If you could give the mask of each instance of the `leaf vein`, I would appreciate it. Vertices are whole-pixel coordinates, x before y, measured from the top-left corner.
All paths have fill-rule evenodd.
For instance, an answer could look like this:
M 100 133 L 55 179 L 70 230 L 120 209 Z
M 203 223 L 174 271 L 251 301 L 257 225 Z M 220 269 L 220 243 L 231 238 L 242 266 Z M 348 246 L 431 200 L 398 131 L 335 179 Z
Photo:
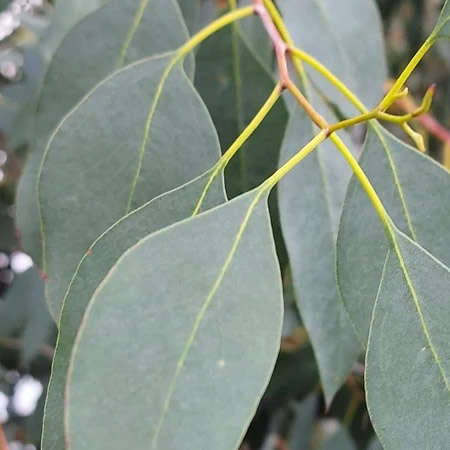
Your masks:
M 407 206 L 405 196 L 399 178 L 395 164 L 391 152 L 379 127 L 380 127 L 378 123 L 372 125 L 373 129 L 377 134 L 381 142 L 391 168 L 395 185 L 399 194 L 402 205 L 407 222 L 411 235 L 412 239 L 416 241 L 417 238 Z
M 127 53 L 137 31 L 140 25 L 145 11 L 149 3 L 149 0 L 142 0 L 138 6 L 137 11 L 130 28 L 127 33 L 126 37 L 121 47 L 119 57 L 116 64 L 116 68 L 120 68 L 124 63 Z
M 168 390 L 163 404 L 163 408 L 157 423 L 152 441 L 152 449 L 156 449 L 159 437 L 166 417 L 170 407 L 172 398 L 176 387 L 177 381 L 197 334 L 203 319 L 216 293 L 219 288 L 228 269 L 232 261 L 244 232 L 248 224 L 253 211 L 265 190 L 260 190 L 251 203 L 244 217 L 230 251 L 220 272 L 206 298 L 195 320 L 193 328 L 187 340 L 182 353 L 176 365 L 175 371 L 170 382 Z
M 405 262 L 396 238 L 393 231 L 393 244 L 404 276 L 409 290 L 410 290 L 413 301 L 418 314 L 421 325 L 427 342 L 441 375 L 448 393 L 450 396 L 450 384 L 447 378 L 438 353 L 432 341 L 431 335 L 429 330 L 422 310 L 420 304 L 419 299 L 414 287 Z

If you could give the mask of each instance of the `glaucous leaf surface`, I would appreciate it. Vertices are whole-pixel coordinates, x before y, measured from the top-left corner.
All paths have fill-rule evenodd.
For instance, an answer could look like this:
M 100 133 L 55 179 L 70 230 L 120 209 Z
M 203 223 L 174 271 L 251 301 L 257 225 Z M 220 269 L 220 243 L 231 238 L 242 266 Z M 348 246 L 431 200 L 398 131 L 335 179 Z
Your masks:
M 396 226 L 437 257 L 445 264 L 450 264 L 450 247 L 448 243 L 450 239 L 450 174 L 441 166 L 428 157 L 402 142 L 375 122 L 369 128 L 360 163 L 381 199 Z M 388 249 L 388 241 L 383 227 L 373 207 L 356 178 L 352 178 L 346 196 L 340 224 L 337 246 L 337 267 L 338 279 L 343 301 L 363 345 L 366 346 L 374 302 L 379 288 L 382 271 Z
M 202 101 L 184 72 L 183 63 L 179 62 L 171 69 L 174 54 L 167 54 L 136 63 L 116 73 L 96 87 L 82 101 L 58 126 L 48 144 L 39 180 L 39 200 L 44 257 L 43 266 L 48 276 L 46 286 L 47 300 L 54 318 L 58 318 L 62 300 L 78 263 L 95 239 L 124 215 L 155 197 L 200 175 L 214 165 L 220 153 L 218 139 L 209 115 Z
M 443 38 L 450 39 L 450 1 L 446 0 L 441 12 L 438 22 L 432 34 L 432 38 Z
M 159 196 L 122 218 L 96 240 L 79 264 L 64 298 L 59 333 L 48 390 L 44 420 L 43 449 L 64 448 L 64 390 L 69 363 L 76 334 L 90 299 L 101 282 L 123 253 L 143 238 L 154 232 L 192 215 L 203 190 L 210 176 L 210 170 L 198 178 L 174 190 Z M 225 202 L 224 186 L 222 176 L 219 175 L 211 186 L 203 204 L 205 210 Z
M 384 82 L 387 76 L 382 27 L 377 7 L 374 0 L 280 0 L 279 6 L 288 29 L 295 44 L 300 48 L 310 53 L 342 80 L 361 100 L 369 108 L 375 107 L 382 98 Z M 321 91 L 347 115 L 355 115 L 355 109 L 346 99 L 319 74 L 311 69 L 308 72 Z
M 226 151 L 252 119 L 265 102 L 273 90 L 275 85 L 273 78 L 264 68 L 248 46 L 239 27 L 235 24 L 218 32 L 202 44 L 197 55 L 195 84 L 211 115 L 219 135 L 222 151 Z M 287 113 L 283 102 L 279 101 L 229 165 L 226 171 L 227 192 L 232 197 L 256 187 L 276 170 L 279 156 L 279 152 L 287 119 Z
M 53 130 L 74 105 L 103 79 L 120 67 L 142 58 L 175 49 L 188 39 L 188 34 L 177 4 L 174 0 L 112 0 L 106 5 L 80 22 L 66 37 L 53 57 L 44 80 L 37 108 L 33 148 L 25 166 L 24 173 L 19 184 L 17 202 L 17 222 L 21 232 L 24 247 L 38 265 L 42 264 L 42 245 L 40 235 L 37 187 L 39 170 L 48 140 Z M 193 70 L 192 60 L 188 59 L 189 74 Z
M 50 61 L 54 53 L 67 33 L 81 20 L 105 4 L 109 0 L 58 0 L 51 15 L 51 23 L 47 32 L 42 39 L 42 47 L 44 56 L 47 61 Z
M 66 421 L 71 450 L 91 447 L 98 450 L 168 448 L 227 450 L 238 447 L 268 382 L 278 353 L 282 318 L 282 299 L 280 275 L 271 230 L 266 198 L 258 199 L 258 191 L 253 191 L 224 205 L 167 228 L 142 240 L 123 255 L 102 282 L 93 295 L 75 343 L 68 376 Z M 132 372 L 115 370 L 124 357 L 133 368 Z
M 448 319 L 450 315 L 450 272 L 449 268 L 401 232 L 395 232 L 398 250 L 391 249 L 388 253 L 373 313 L 366 359 L 366 374 L 365 381 L 368 407 L 374 427 L 383 447 L 403 450 L 433 448 L 446 448 L 450 439 L 450 356 Z
M 326 141 L 304 161 L 287 175 L 279 184 L 279 202 L 282 230 L 289 256 L 297 303 L 304 323 L 309 333 L 319 367 L 322 384 L 328 405 L 347 376 L 360 352 L 361 347 L 355 335 L 352 325 L 342 304 L 336 280 L 335 269 L 336 260 L 335 249 L 339 220 L 346 189 L 351 173 L 345 161 L 330 141 Z M 310 120 L 302 109 L 297 107 L 292 113 L 286 132 L 281 152 L 281 163 L 285 162 L 312 139 L 314 130 Z M 331 122 L 337 121 L 319 100 L 317 95 L 311 91 L 311 99 L 320 112 Z M 352 145 L 347 135 L 343 133 L 343 137 L 348 145 Z

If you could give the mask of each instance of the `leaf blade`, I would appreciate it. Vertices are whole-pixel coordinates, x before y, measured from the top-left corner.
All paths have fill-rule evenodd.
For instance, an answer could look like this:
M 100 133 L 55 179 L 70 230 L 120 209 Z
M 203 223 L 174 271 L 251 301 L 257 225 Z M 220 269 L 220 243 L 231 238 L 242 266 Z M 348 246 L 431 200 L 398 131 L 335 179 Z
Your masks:
M 238 445 L 267 383 L 277 355 L 281 330 L 281 316 L 282 306 L 280 276 L 270 232 L 270 224 L 265 200 L 256 203 L 254 191 L 227 204 L 165 230 L 142 242 L 140 246 L 124 255 L 90 306 L 83 331 L 79 332 L 78 345 L 74 351 L 71 365 L 73 371 L 68 383 L 70 391 L 68 420 L 72 449 L 82 448 L 86 441 L 98 448 L 120 448 L 134 441 L 136 448 L 148 448 L 148 443 L 153 443 L 153 448 L 176 448 L 183 442 L 183 448 L 199 448 L 207 442 L 217 449 L 233 448 Z M 161 276 L 174 277 L 174 260 L 158 257 L 159 265 L 151 284 L 158 290 L 163 288 L 166 306 L 178 302 L 177 308 L 162 309 L 158 306 L 159 313 L 144 303 L 146 314 L 156 320 L 153 327 L 139 327 L 139 333 L 155 331 L 159 324 L 167 330 L 177 329 L 179 339 L 171 339 L 168 347 L 165 339 L 149 339 L 139 335 L 137 342 L 152 342 L 154 351 L 159 354 L 155 346 L 165 345 L 164 361 L 150 357 L 143 358 L 153 367 L 150 371 L 146 368 L 144 374 L 153 373 L 153 389 L 150 396 L 142 396 L 142 392 L 127 405 L 133 411 L 145 409 L 145 426 L 133 431 L 122 430 L 112 437 L 109 427 L 98 430 L 97 437 L 91 434 L 84 424 L 87 416 L 76 406 L 91 400 L 85 398 L 86 382 L 91 383 L 89 390 L 102 379 L 80 378 L 82 368 L 90 357 L 86 346 L 97 326 L 91 324 L 106 316 L 100 310 L 103 296 L 121 276 L 121 262 L 129 267 L 133 255 L 142 256 L 147 252 L 157 255 L 168 245 L 174 245 L 177 251 L 177 278 L 181 283 L 181 294 L 175 283 L 162 281 Z M 249 326 L 258 336 L 251 339 L 252 344 L 243 348 L 236 344 L 240 342 L 249 320 L 255 325 Z M 224 297 L 229 302 L 228 319 L 219 326 L 215 320 Z M 222 377 L 228 381 L 230 376 L 240 377 L 240 387 L 236 390 L 233 383 L 219 382 Z M 114 403 L 130 397 L 130 393 L 126 388 L 118 396 L 116 391 Z M 148 283 L 150 274 L 136 273 L 137 278 Z M 189 367 L 190 376 L 178 364 L 179 357 Z M 246 318 L 245 324 L 235 320 L 236 314 L 243 314 Z M 170 411 L 172 401 L 186 406 Z M 200 416 L 208 417 L 208 428 L 198 420 Z M 213 417 L 204 403 L 210 404 L 216 413 Z M 113 362 L 114 356 L 107 363 L 105 359 L 100 366 L 104 368 Z M 104 402 L 96 414 L 107 411 Z M 249 278 L 258 279 L 258 284 L 249 283 Z M 234 290 L 236 285 L 240 285 L 239 296 Z M 259 304 L 259 314 L 255 314 L 255 304 Z M 199 317 L 207 318 L 207 322 L 199 323 Z M 214 289 L 217 297 L 212 304 Z M 248 358 L 249 346 L 253 357 Z M 254 257 L 261 263 L 254 264 Z M 269 300 L 261 303 L 261 297 Z M 231 405 L 234 413 L 229 414 Z
M 387 258 L 379 293 L 375 304 L 369 339 L 366 366 L 366 388 L 369 411 L 379 438 L 384 447 L 404 449 L 419 446 L 445 447 L 449 434 L 448 422 L 450 414 L 450 395 L 448 347 L 445 343 L 448 338 L 445 324 L 449 314 L 447 298 L 450 284 L 450 269 L 400 231 L 395 231 L 396 249 L 391 249 Z M 395 422 L 389 421 L 395 416 Z
M 405 232 L 446 264 L 450 261 L 450 256 L 447 245 L 449 220 L 446 212 L 450 202 L 450 175 L 443 167 L 399 140 L 375 122 L 369 129 L 360 163 L 367 174 L 392 219 L 401 231 Z M 388 248 L 388 242 L 382 225 L 357 180 L 353 176 L 346 196 L 340 224 L 337 246 L 337 266 L 338 280 L 345 306 L 351 318 L 362 344 L 366 346 L 372 312 Z M 417 179 L 425 181 L 417 184 Z M 439 202 L 429 200 L 439 198 Z
M 387 65 L 383 50 L 384 46 L 381 20 L 375 2 L 371 0 L 366 0 L 355 2 L 351 0 L 345 0 L 338 2 L 331 0 L 309 0 L 299 2 L 295 0 L 283 0 L 279 6 L 287 26 L 295 44 L 315 57 L 341 79 L 361 100 L 369 109 L 375 107 L 383 95 L 383 85 L 387 75 Z M 338 92 L 319 74 L 307 68 L 308 73 L 322 92 L 348 116 L 352 116 L 356 113 L 354 108 L 342 94 Z M 370 36 L 370 39 L 363 39 L 364 36 Z
M 188 35 L 177 5 L 174 0 L 149 0 L 132 1 L 113 0 L 84 19 L 66 36 L 53 57 L 46 74 L 41 90 L 36 113 L 34 136 L 34 147 L 30 154 L 18 187 L 17 200 L 17 221 L 22 237 L 24 247 L 38 265 L 42 264 L 42 249 L 41 245 L 37 191 L 39 170 L 47 144 L 52 132 L 64 116 L 92 89 L 103 79 L 122 66 L 148 56 L 175 49 L 187 39 Z M 161 29 L 165 31 L 161 40 Z M 194 67 L 189 56 L 190 67 Z M 99 45 L 92 45 L 93 39 Z
M 123 253 L 147 235 L 190 216 L 210 176 L 210 171 L 198 178 L 154 199 L 121 219 L 102 235 L 91 247 L 89 252 L 83 257 L 71 281 L 63 302 L 59 333 L 45 407 L 43 442 L 43 449 L 61 448 L 64 444 L 64 387 L 73 346 L 83 315 L 91 297 L 102 280 Z M 204 202 L 204 211 L 225 201 L 223 177 L 219 175 L 210 188 Z
M 116 73 L 93 90 L 59 126 L 48 145 L 39 180 L 39 192 L 44 254 L 44 266 L 48 276 L 47 297 L 53 316 L 58 318 L 63 296 L 79 261 L 94 240 L 126 213 L 160 194 L 194 178 L 215 164 L 219 156 L 218 140 L 210 118 L 201 100 L 184 72 L 180 61 L 171 71 L 175 60 L 173 54 L 156 57 L 137 63 Z M 92 200 L 102 197 L 102 205 L 92 209 Z M 73 167 L 70 173 L 62 172 L 60 167 Z M 181 101 L 185 109 L 178 108 Z M 92 127 L 93 118 L 97 126 Z
M 328 406 L 350 371 L 361 350 L 346 312 L 343 307 L 335 275 L 335 247 L 339 216 L 350 174 L 350 170 L 339 153 L 335 152 L 332 143 L 324 143 L 311 155 L 281 181 L 279 187 L 279 199 L 282 230 L 289 256 L 298 307 L 310 336 L 319 368 L 320 376 Z M 281 164 L 294 154 L 313 137 L 313 129 L 310 121 L 305 112 L 297 107 L 291 115 L 281 153 Z M 312 100 L 328 118 L 330 114 L 313 94 Z M 348 136 L 344 135 L 344 139 L 348 143 Z

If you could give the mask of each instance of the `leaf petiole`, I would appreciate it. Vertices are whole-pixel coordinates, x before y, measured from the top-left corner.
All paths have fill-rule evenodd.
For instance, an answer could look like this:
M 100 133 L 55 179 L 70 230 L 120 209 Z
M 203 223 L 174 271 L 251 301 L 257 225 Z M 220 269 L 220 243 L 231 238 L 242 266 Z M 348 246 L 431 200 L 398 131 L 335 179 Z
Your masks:
M 192 216 L 194 216 L 198 214 L 208 191 L 215 178 L 228 164 L 232 158 L 239 150 L 258 127 L 274 106 L 281 95 L 282 90 L 280 84 L 277 84 L 271 94 L 256 115 L 239 136 L 223 155 L 217 163 L 206 185 L 194 210 Z

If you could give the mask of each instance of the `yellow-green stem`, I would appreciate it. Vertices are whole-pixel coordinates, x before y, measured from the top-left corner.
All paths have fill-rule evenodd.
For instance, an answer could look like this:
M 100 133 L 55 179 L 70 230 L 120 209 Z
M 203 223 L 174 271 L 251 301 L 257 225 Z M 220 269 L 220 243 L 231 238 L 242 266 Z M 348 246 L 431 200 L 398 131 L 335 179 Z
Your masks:
M 318 145 L 327 139 L 328 135 L 328 130 L 326 129 L 321 131 L 307 144 L 295 155 L 280 168 L 260 186 L 262 190 L 269 190 L 273 187 L 286 175 L 295 167 L 307 156 L 318 147 Z
M 207 193 L 213 181 L 220 171 L 224 170 L 227 165 L 232 158 L 239 150 L 258 127 L 271 110 L 281 95 L 282 90 L 279 84 L 277 84 L 269 97 L 261 108 L 249 124 L 219 160 L 214 168 L 194 210 L 192 216 L 195 216 L 200 210 Z
M 329 134 L 329 124 L 314 109 L 310 103 L 306 100 L 307 105 L 306 110 L 314 122 L 322 129 L 322 133 L 325 133 L 325 138 L 328 134 L 330 139 L 342 154 L 352 169 L 368 196 L 379 216 L 382 222 L 388 230 L 392 230 L 391 220 L 375 190 L 361 167 L 348 148 L 338 135 L 334 133 Z M 289 46 L 293 47 L 293 42 L 279 13 L 272 0 L 264 0 L 264 3 L 283 38 L 287 42 Z M 305 100 L 304 97 L 295 85 L 292 83 L 288 88 L 302 105 L 302 107 Z M 298 72 L 301 78 L 306 77 L 303 70 Z M 276 179 L 275 174 L 267 181 Z M 277 173 L 284 168 L 282 167 Z M 311 115 L 311 110 L 314 113 Z M 297 163 L 301 161 L 302 157 Z M 321 136 L 320 133 L 317 137 Z
M 364 113 L 368 113 L 369 111 L 365 106 L 353 92 L 338 78 L 316 59 L 311 55 L 295 47 L 289 47 L 289 52 L 295 57 L 299 58 L 313 68 L 325 78 L 341 92 L 360 112 Z
M 391 229 L 391 220 L 384 206 L 370 181 L 356 159 L 347 147 L 338 143 L 338 148 L 343 156 L 346 160 L 352 169 L 369 198 L 372 203 L 382 222 L 386 227 L 386 228 Z
M 225 14 L 212 22 L 196 34 L 182 46 L 177 50 L 177 59 L 180 59 L 185 56 L 203 41 L 220 29 L 240 19 L 253 15 L 254 11 L 253 5 L 248 7 L 238 8 Z
M 394 84 L 391 89 L 381 102 L 379 106 L 379 110 L 383 111 L 390 107 L 395 100 L 395 97 L 400 91 L 411 74 L 434 43 L 432 39 L 427 39 L 414 56 L 403 71 Z

